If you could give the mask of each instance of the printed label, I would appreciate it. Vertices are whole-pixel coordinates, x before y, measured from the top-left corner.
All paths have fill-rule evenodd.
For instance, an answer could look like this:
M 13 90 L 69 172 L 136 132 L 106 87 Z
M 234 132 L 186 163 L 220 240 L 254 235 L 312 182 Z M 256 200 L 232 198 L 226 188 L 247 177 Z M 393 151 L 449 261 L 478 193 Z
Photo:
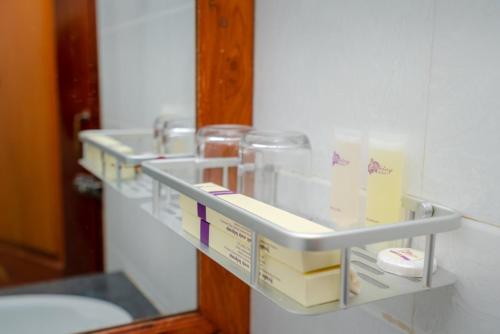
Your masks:
M 394 254 L 407 261 L 412 261 L 423 260 L 423 257 L 419 254 L 414 253 L 411 249 L 399 248 L 395 248 L 397 249 L 391 249 L 390 252 Z
M 374 173 L 382 175 L 387 175 L 391 174 L 393 170 L 382 165 L 377 161 L 372 158 L 371 158 L 369 163 L 368 166 L 368 172 L 371 176 Z
M 227 222 L 225 219 L 221 218 L 220 220 L 224 225 L 226 231 L 230 234 L 239 239 L 249 242 L 251 242 L 251 236 L 250 232 L 241 225 L 236 223 Z
M 260 239 L 260 248 L 261 252 L 265 253 L 270 254 L 273 252 L 277 252 L 278 251 L 278 247 L 274 244 L 270 242 L 269 242 L 265 239 Z
M 260 270 L 259 275 L 261 279 L 271 285 L 278 283 L 282 282 L 281 281 L 280 277 L 279 277 L 274 274 L 269 272 L 266 268 L 266 263 L 265 259 L 261 256 L 260 263 Z
M 346 166 L 350 164 L 350 161 L 347 160 L 342 158 L 336 151 L 334 151 L 332 157 L 332 162 L 331 160 L 332 166 L 338 165 L 341 166 Z
M 342 211 L 341 209 L 332 205 L 331 204 L 330 209 L 335 212 L 341 213 Z
M 233 261 L 233 262 L 247 270 L 250 270 L 250 266 L 249 262 L 244 260 L 241 256 L 235 253 L 228 249 L 226 249 L 229 253 L 228 255 L 229 259 Z
M 272 285 L 274 283 L 274 279 L 273 276 L 266 272 L 261 271 L 260 274 L 262 280 Z

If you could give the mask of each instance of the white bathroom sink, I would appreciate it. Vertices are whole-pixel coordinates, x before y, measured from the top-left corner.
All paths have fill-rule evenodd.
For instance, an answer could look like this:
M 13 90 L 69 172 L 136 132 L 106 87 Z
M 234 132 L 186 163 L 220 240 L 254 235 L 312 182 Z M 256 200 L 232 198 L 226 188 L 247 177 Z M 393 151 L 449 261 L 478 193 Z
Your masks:
M 132 321 L 132 317 L 123 309 L 111 303 L 96 299 L 84 297 L 67 295 L 20 295 L 0 297 L 0 334 L 19 334 L 30 333 L 46 334 L 73 333 L 123 324 Z

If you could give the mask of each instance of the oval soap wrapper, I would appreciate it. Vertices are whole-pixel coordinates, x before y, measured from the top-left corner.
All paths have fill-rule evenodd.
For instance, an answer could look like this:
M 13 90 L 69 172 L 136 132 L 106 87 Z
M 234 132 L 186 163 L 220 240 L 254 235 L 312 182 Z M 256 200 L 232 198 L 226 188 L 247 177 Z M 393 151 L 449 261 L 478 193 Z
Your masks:
M 408 248 L 388 248 L 379 252 L 377 258 L 377 265 L 383 270 L 389 273 L 409 277 L 423 277 L 425 253 L 419 250 Z M 437 262 L 434 257 L 433 266 L 433 274 L 437 268 Z

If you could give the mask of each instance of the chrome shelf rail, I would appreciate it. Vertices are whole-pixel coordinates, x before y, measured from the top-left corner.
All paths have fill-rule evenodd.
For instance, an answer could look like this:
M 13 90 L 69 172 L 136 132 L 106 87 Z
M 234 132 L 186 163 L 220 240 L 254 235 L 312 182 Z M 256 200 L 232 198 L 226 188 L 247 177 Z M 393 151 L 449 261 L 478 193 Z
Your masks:
M 79 160 L 79 164 L 95 176 L 127 197 L 132 198 L 148 198 L 152 197 L 152 183 L 149 177 L 145 177 L 141 172 L 141 163 L 145 161 L 157 159 L 172 159 L 190 157 L 194 156 L 194 149 L 189 152 L 160 155 L 152 152 L 154 145 L 154 141 L 153 134 L 151 129 L 102 129 L 98 130 L 87 130 L 79 132 L 79 138 L 82 143 L 86 144 L 90 144 L 100 150 L 101 154 L 100 159 L 101 166 L 98 170 L 92 167 L 90 163 L 83 158 Z M 105 145 L 93 138 L 96 135 L 107 136 L 116 139 L 133 148 L 136 153 L 130 154 L 126 154 L 113 148 L 113 146 Z M 116 169 L 116 177 L 112 180 L 106 176 L 105 159 L 105 154 L 117 160 Z M 135 169 L 133 179 L 125 179 L 122 175 L 122 169 L 127 166 Z M 190 135 L 194 137 L 194 130 Z

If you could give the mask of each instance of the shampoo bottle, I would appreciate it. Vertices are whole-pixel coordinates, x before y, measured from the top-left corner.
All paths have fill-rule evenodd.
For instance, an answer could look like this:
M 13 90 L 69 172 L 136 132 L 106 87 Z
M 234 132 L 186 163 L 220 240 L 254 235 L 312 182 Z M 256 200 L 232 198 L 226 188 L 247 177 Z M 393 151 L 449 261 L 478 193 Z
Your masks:
M 367 173 L 368 173 L 367 184 L 366 213 L 366 225 L 370 226 L 382 224 L 389 224 L 398 222 L 402 220 L 403 173 L 405 160 L 403 139 L 393 139 L 395 138 L 384 140 L 373 138 L 369 140 Z M 369 245 L 367 248 L 372 251 L 377 252 L 383 249 L 391 247 L 400 247 L 402 241 L 392 241 Z
M 331 192 L 331 201 L 330 206 L 331 216 L 336 225 L 337 229 L 347 229 L 359 223 L 359 206 L 360 176 L 361 135 L 357 132 L 336 132 L 334 140 L 334 148 L 331 161 L 331 181 L 332 185 Z

